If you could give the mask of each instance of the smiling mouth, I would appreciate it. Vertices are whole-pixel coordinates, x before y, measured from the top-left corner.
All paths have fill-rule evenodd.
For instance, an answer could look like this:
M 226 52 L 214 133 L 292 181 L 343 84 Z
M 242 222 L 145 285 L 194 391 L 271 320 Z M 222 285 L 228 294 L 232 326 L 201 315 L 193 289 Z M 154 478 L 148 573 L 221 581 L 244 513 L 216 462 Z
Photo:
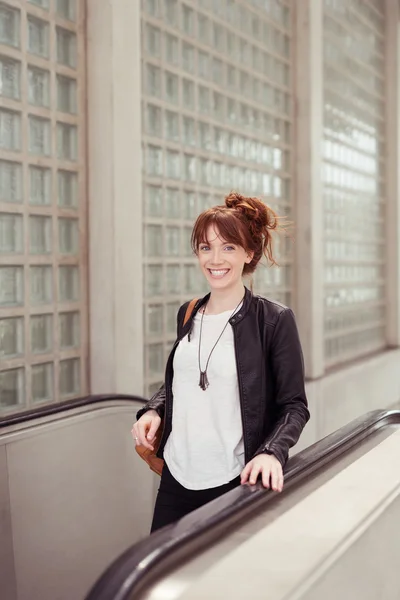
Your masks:
M 213 278 L 220 279 L 224 277 L 229 271 L 229 269 L 218 269 L 220 270 L 214 269 L 208 269 L 209 272 Z

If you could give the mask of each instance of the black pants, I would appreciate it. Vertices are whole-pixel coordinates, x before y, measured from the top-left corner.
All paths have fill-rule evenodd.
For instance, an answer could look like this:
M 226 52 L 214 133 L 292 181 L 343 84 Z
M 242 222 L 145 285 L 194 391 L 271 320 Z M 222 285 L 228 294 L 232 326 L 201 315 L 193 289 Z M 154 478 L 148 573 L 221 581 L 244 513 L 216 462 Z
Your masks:
M 225 493 L 240 485 L 240 475 L 226 484 L 213 488 L 198 490 L 189 490 L 176 481 L 170 472 L 166 464 L 164 464 L 159 488 L 155 506 L 151 532 L 161 528 L 178 520 L 194 510 L 219 497 Z

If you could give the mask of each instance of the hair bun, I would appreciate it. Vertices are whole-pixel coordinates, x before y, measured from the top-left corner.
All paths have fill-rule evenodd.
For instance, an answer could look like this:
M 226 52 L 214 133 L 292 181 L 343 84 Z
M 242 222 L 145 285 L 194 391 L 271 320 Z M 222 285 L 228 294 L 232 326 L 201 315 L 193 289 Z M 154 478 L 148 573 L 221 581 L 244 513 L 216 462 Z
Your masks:
M 231 192 L 225 199 L 225 204 L 227 208 L 233 209 L 239 211 L 247 220 L 250 228 L 254 233 L 258 235 L 266 230 L 275 230 L 278 226 L 278 219 L 274 211 L 258 198 L 250 197 L 246 197 L 236 192 Z

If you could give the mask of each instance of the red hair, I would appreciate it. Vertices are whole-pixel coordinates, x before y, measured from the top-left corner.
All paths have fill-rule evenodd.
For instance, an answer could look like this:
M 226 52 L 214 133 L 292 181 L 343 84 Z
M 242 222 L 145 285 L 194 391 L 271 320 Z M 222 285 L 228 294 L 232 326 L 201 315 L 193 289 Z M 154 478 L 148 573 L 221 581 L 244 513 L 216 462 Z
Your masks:
M 274 211 L 258 198 L 245 197 L 238 193 L 232 191 L 225 199 L 225 205 L 216 206 L 205 211 L 199 215 L 194 225 L 191 237 L 191 244 L 193 251 L 197 254 L 199 246 L 202 242 L 207 242 L 207 231 L 210 226 L 215 226 L 223 240 L 241 246 L 246 252 L 253 253 L 253 257 L 250 263 L 244 265 L 243 274 L 247 275 L 254 272 L 263 254 L 272 266 L 277 264 L 273 254 L 273 246 L 272 231 L 281 229 L 279 225 L 280 218 Z

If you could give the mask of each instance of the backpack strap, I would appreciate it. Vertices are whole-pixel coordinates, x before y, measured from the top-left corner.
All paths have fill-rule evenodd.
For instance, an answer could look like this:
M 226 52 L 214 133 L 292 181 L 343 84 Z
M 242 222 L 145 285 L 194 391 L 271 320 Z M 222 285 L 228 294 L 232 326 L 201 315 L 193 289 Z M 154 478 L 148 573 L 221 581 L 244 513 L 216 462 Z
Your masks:
M 183 328 L 187 322 L 190 318 L 196 303 L 197 303 L 198 299 L 196 298 L 195 298 L 191 300 L 187 307 L 183 323 Z

